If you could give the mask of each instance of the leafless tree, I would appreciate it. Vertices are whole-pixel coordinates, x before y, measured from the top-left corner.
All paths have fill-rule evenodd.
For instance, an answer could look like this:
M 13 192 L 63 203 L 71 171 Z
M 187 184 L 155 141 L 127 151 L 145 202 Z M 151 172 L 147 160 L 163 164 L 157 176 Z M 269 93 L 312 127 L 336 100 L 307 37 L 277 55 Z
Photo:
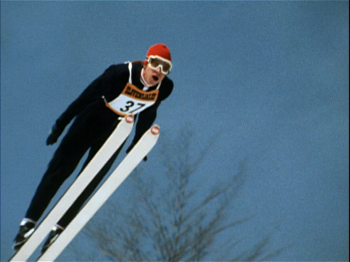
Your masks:
M 269 236 L 265 237 L 251 249 L 243 251 L 233 257 L 231 252 L 239 242 L 232 232 L 233 229 L 251 218 L 246 216 L 233 219 L 228 216 L 228 210 L 232 210 L 237 195 L 245 179 L 246 174 L 244 162 L 240 164 L 240 168 L 227 180 L 214 184 L 205 182 L 206 175 L 198 176 L 199 170 L 216 139 L 212 139 L 198 154 L 193 156 L 191 148 L 192 135 L 187 130 L 181 132 L 178 138 L 171 143 L 167 137 L 167 143 L 163 143 L 162 153 L 164 170 L 152 176 L 138 168 L 131 176 L 133 187 L 134 197 L 132 203 L 122 205 L 116 201 L 109 201 L 97 218 L 92 220 L 83 231 L 105 255 L 106 259 L 113 261 L 203 261 L 209 260 L 224 261 L 249 261 L 266 260 L 278 254 L 283 249 L 272 252 L 265 250 L 269 242 Z M 158 183 L 160 177 L 165 178 L 168 186 L 164 186 L 164 182 Z M 221 174 L 211 174 L 217 178 Z

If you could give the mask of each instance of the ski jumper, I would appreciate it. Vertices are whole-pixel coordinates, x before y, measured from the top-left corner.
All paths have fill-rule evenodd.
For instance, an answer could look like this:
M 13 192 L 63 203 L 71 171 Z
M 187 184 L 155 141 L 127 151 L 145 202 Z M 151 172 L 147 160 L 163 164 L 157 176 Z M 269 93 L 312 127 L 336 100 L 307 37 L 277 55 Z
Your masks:
M 167 76 L 157 85 L 150 87 L 145 87 L 141 80 L 141 71 L 143 67 L 141 63 L 126 63 L 111 66 L 100 76 L 89 85 L 82 93 L 63 113 L 56 121 L 56 125 L 63 130 L 75 117 L 75 119 L 61 142 L 47 168 L 26 213 L 26 217 L 34 221 L 38 221 L 52 199 L 66 179 L 72 174 L 83 156 L 89 150 L 88 156 L 84 164 L 83 168 L 87 165 L 119 123 L 120 117 L 129 114 L 133 114 L 137 120 L 135 135 L 132 144 L 136 143 L 141 137 L 152 125 L 156 117 L 158 106 L 172 93 L 173 83 Z M 79 211 L 82 206 L 99 184 L 111 167 L 122 147 L 120 147 L 109 160 L 58 223 L 61 227 L 66 227 Z

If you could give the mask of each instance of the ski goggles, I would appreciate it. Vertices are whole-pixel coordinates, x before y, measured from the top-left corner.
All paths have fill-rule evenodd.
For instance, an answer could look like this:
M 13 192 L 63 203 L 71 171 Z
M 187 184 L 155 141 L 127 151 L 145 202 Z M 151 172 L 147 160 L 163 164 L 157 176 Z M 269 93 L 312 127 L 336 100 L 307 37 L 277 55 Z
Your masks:
M 148 59 L 148 63 L 151 68 L 155 70 L 159 68 L 160 66 L 162 74 L 166 74 L 170 73 L 170 71 L 172 67 L 172 65 L 170 61 L 165 59 L 158 56 L 150 56 Z

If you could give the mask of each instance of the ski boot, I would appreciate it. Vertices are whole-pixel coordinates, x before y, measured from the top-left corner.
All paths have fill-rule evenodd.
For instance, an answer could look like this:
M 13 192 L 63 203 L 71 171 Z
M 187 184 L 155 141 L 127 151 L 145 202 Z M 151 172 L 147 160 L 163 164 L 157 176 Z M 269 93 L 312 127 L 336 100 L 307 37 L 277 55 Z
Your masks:
M 28 239 L 32 233 L 33 233 L 35 228 L 36 222 L 33 221 L 29 219 L 24 218 L 21 223 L 20 226 L 19 232 L 18 233 L 14 240 L 14 242 L 13 249 L 17 251 L 21 248 Z
M 63 232 L 64 228 L 58 225 L 57 225 L 55 226 L 54 226 L 49 235 L 43 246 L 41 251 L 42 253 L 43 254 L 50 246 L 59 236 L 62 232 Z

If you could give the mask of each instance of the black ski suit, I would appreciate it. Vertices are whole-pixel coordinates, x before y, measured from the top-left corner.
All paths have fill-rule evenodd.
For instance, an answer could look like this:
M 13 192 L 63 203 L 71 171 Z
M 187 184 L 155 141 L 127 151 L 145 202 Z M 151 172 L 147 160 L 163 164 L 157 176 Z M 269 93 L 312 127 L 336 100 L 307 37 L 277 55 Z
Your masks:
M 100 76 L 87 87 L 83 92 L 66 110 L 57 120 L 55 126 L 55 130 L 60 134 L 71 121 L 75 119 L 56 151 L 38 187 L 26 214 L 26 217 L 37 222 L 60 187 L 64 182 L 73 172 L 86 152 L 89 150 L 88 156 L 83 168 L 87 165 L 109 136 L 113 131 L 119 122 L 119 115 L 106 106 L 105 101 L 109 102 L 120 96 L 126 85 L 129 81 L 129 72 L 128 63 L 111 66 Z M 149 88 L 149 92 L 159 87 L 158 96 L 154 104 L 138 114 L 135 135 L 131 145 L 135 144 L 141 137 L 151 126 L 156 118 L 157 110 L 161 102 L 167 98 L 171 93 L 173 88 L 173 82 L 166 76 L 159 86 L 154 86 Z M 65 228 L 78 212 L 82 206 L 99 184 L 110 168 L 121 150 L 121 147 L 111 158 L 57 224 Z M 142 67 L 142 63 L 132 63 L 132 84 L 141 90 L 145 88 L 140 79 L 140 77 Z

